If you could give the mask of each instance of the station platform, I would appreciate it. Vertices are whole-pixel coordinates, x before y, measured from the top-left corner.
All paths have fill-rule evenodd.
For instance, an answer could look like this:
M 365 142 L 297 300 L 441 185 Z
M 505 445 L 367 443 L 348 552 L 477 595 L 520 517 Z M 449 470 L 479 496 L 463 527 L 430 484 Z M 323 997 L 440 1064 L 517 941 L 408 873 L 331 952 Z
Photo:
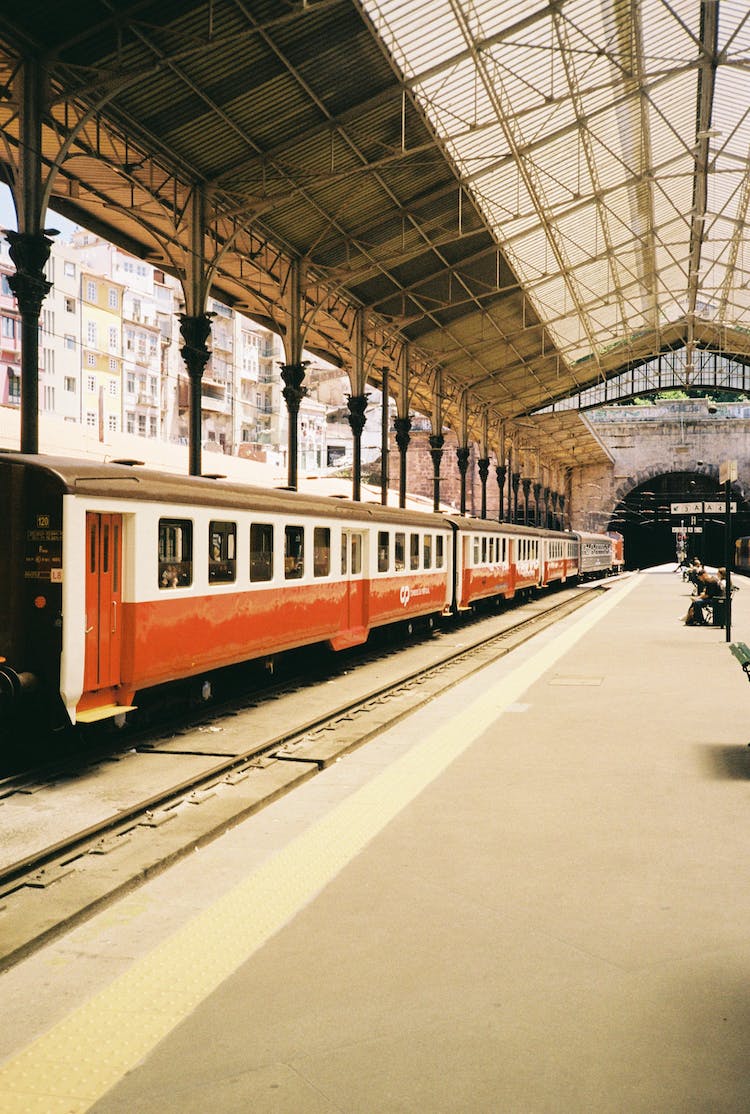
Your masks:
M 720 628 L 682 626 L 690 589 L 671 566 L 622 578 L 596 601 L 454 689 L 281 800 L 0 977 L 0 1111 L 4 1114 L 359 1114 L 693 1114 L 750 1110 L 750 749 L 750 687 Z M 737 578 L 732 637 L 750 642 L 750 582 Z

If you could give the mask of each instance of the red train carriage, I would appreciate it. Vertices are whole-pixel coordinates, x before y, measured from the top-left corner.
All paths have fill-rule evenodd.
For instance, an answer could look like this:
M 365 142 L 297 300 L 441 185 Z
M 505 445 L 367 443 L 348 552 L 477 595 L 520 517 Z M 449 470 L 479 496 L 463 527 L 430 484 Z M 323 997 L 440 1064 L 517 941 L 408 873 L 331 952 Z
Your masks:
M 576 544 L 567 534 L 517 525 L 505 524 L 484 520 L 450 517 L 456 534 L 457 606 L 464 610 L 480 599 L 499 596 L 510 600 L 518 591 L 545 586 L 551 582 L 577 576 L 578 568 L 578 552 Z
M 208 479 L 171 476 L 120 465 L 102 465 L 0 454 L 0 504 L 13 539 L 0 558 L 3 589 L 0 610 L 0 681 L 8 697 L 35 682 L 48 693 L 58 692 L 70 721 L 89 721 L 129 711 L 139 689 L 323 640 L 337 649 L 364 642 L 373 626 L 441 613 L 452 604 L 451 529 L 439 516 L 248 487 Z

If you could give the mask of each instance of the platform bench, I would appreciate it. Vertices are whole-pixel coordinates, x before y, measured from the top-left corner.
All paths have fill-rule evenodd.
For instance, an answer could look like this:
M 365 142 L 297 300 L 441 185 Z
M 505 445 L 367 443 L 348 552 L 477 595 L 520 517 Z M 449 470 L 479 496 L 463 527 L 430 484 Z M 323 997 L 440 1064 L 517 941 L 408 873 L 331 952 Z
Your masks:
M 737 642 L 735 643 L 730 643 L 729 647 L 732 653 L 740 663 L 749 682 L 750 680 L 750 648 L 743 642 Z

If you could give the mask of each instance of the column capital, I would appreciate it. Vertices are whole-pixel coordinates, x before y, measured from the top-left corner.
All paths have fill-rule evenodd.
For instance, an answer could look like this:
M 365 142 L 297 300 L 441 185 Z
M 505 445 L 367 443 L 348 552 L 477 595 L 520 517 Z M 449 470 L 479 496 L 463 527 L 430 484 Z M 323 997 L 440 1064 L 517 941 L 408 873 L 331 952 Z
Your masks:
M 349 411 L 348 420 L 353 433 L 360 437 L 366 423 L 366 410 L 368 398 L 367 394 L 359 395 L 347 395 L 347 404 Z
M 8 284 L 16 297 L 21 313 L 39 316 L 43 301 L 53 284 L 44 278 L 44 268 L 48 260 L 53 241 L 42 233 L 37 234 L 16 232 L 7 229 L 4 233 L 9 244 L 9 255 L 16 268 L 15 274 L 8 275 Z

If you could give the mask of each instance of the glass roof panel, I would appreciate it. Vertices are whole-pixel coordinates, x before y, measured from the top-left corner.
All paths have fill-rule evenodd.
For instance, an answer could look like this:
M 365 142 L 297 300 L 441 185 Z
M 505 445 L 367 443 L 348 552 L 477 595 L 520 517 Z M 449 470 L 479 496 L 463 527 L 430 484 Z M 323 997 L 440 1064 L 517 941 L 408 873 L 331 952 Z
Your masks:
M 440 136 L 465 187 L 473 194 L 498 242 L 568 364 L 650 329 L 656 334 L 669 323 L 703 317 L 726 324 L 748 323 L 750 255 L 743 242 L 750 218 L 750 66 L 750 10 L 745 0 L 724 0 L 701 11 L 700 0 L 561 0 L 558 4 L 496 0 L 363 0 L 365 7 Z

